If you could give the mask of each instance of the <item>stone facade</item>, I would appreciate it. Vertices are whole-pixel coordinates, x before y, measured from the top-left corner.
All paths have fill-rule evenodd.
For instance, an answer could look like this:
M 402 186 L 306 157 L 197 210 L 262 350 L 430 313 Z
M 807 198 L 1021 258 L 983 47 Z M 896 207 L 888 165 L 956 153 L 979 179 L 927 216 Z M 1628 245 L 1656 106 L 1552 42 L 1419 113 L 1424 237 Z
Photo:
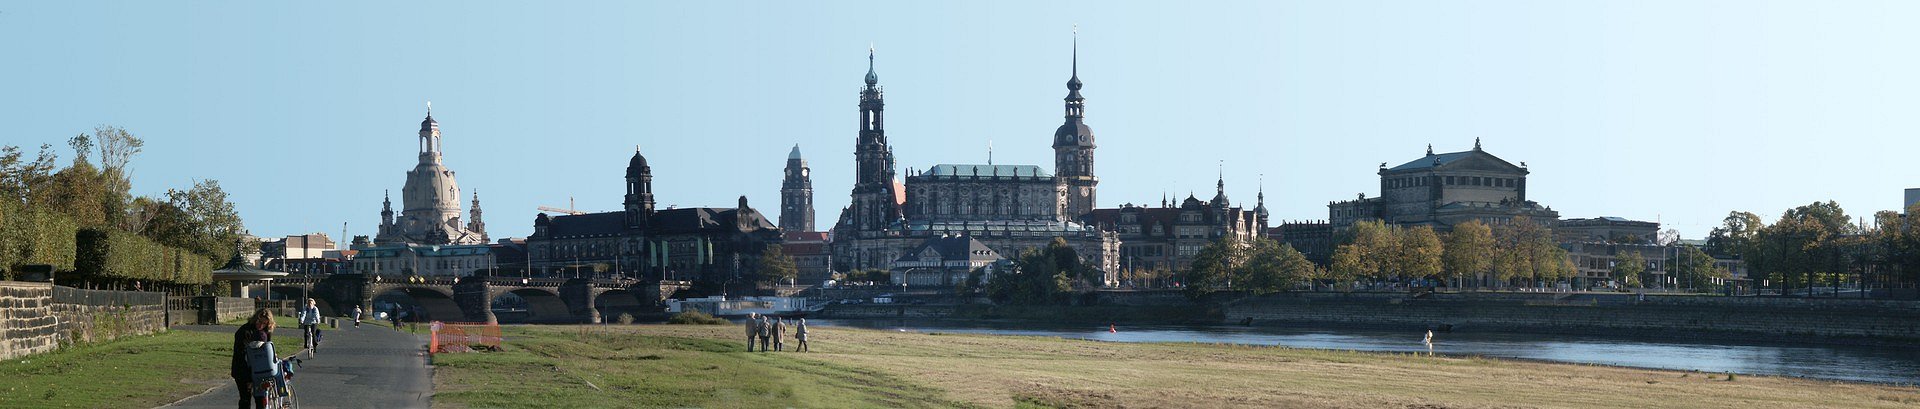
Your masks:
M 469 220 L 462 222 L 460 203 L 461 195 L 453 172 L 442 164 L 441 130 L 429 111 L 418 132 L 418 161 L 415 168 L 408 172 L 403 189 L 403 211 L 396 220 L 389 197 L 384 200 L 379 231 L 374 244 L 382 247 L 412 244 L 421 245 L 483 244 L 489 241 L 482 222 L 477 191 L 473 197 Z
M 1053 136 L 1058 176 L 1031 165 L 993 165 L 943 164 L 909 175 L 903 184 L 896 183 L 894 158 L 883 129 L 883 96 L 871 64 L 860 99 L 861 121 L 855 151 L 857 172 L 850 205 L 844 209 L 833 230 L 832 257 L 834 270 L 891 269 L 894 262 L 930 238 L 946 236 L 970 236 L 1002 255 L 1017 255 L 1023 250 L 1047 246 L 1055 237 L 1064 238 L 1090 264 L 1109 275 L 1108 283 L 1115 283 L 1119 243 L 1116 235 L 1087 226 L 1077 219 L 1096 205 L 1092 131 L 1083 123 L 1084 99 L 1080 97 L 1077 75 L 1068 82 L 1067 121 Z
M 992 266 L 1006 259 L 983 243 L 966 236 L 943 236 L 925 239 L 920 245 L 895 260 L 891 269 L 892 284 L 914 287 L 952 288 L 965 282 L 974 270 L 985 268 L 988 277 L 992 276 Z
M 781 244 L 783 232 L 758 211 L 749 206 L 743 195 L 734 208 L 681 208 L 655 209 L 651 169 L 643 155 L 636 151 L 627 168 L 627 192 L 622 211 L 557 216 L 537 215 L 534 222 L 534 233 L 525 240 L 530 274 L 539 277 L 562 277 L 631 278 L 652 281 L 693 281 L 704 284 L 696 287 L 716 291 L 720 285 L 749 285 L 761 253 L 767 246 Z
M 18 357 L 52 351 L 60 347 L 58 321 L 52 313 L 52 285 L 45 283 L 31 283 L 0 281 L 0 359 L 12 359 Z
M 1114 232 L 1120 241 L 1120 268 L 1124 271 L 1149 271 L 1172 272 L 1185 271 L 1202 248 L 1221 238 L 1248 240 L 1262 235 L 1267 221 L 1257 211 L 1231 206 L 1225 193 L 1223 178 L 1217 185 L 1218 191 L 1214 199 L 1204 202 L 1192 196 L 1186 199 L 1177 207 L 1165 201 L 1158 207 L 1126 205 L 1119 208 L 1097 209 L 1083 218 L 1085 222 L 1101 230 Z
M 815 211 L 813 203 L 813 192 L 810 169 L 802 157 L 797 144 L 790 153 L 784 171 L 781 194 L 781 211 L 779 218 L 781 229 L 788 232 L 815 232 Z
M 1504 224 L 1521 215 L 1550 226 L 1558 219 L 1558 212 L 1527 199 L 1527 167 L 1515 165 L 1484 151 L 1477 140 L 1471 151 L 1435 154 L 1429 146 L 1426 156 L 1391 168 L 1382 163 L 1379 172 L 1381 196 L 1369 198 L 1361 194 L 1354 200 L 1329 203 L 1329 219 L 1334 228 L 1343 229 L 1361 220 L 1374 219 L 1397 225 L 1425 225 L 1443 231 L 1460 222 L 1478 220 L 1490 224 Z

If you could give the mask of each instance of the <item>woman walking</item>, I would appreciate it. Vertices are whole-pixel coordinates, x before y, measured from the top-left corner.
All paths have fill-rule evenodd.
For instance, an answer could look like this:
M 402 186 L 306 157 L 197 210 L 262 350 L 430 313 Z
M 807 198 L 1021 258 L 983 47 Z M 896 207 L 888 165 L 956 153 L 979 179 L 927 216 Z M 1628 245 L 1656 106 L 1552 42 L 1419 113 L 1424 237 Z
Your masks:
M 806 352 L 809 350 L 808 345 L 808 330 L 806 325 L 806 321 L 804 318 L 800 318 L 795 325 L 795 337 L 797 341 L 796 350 L 798 352 Z

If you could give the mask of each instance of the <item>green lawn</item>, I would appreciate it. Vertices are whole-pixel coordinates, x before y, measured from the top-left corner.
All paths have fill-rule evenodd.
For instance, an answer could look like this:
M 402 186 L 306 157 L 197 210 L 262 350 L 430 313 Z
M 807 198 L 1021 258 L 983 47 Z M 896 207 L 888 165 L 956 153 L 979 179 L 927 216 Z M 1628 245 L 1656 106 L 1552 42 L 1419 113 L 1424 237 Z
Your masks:
M 874 370 L 799 358 L 796 354 L 745 353 L 740 343 L 690 337 L 638 336 L 629 333 L 600 331 L 592 327 L 505 327 L 505 352 L 439 354 L 435 359 L 435 405 L 453 407 L 828 407 L 947 407 L 967 405 L 942 399 L 943 392 Z
M 50 353 L 0 361 L 0 408 L 47 407 L 113 408 L 151 408 L 197 394 L 216 385 L 230 385 L 231 332 L 212 333 L 175 330 L 154 335 L 128 337 L 106 342 L 69 347 Z M 276 348 L 285 355 L 298 348 L 299 338 L 282 336 L 275 340 Z

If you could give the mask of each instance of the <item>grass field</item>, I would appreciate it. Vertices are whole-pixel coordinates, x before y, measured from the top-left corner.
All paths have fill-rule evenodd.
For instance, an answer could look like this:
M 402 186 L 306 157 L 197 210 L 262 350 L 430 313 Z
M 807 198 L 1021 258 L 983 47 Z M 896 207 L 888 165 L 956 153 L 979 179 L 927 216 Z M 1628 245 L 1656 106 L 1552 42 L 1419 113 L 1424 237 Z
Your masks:
M 128 337 L 106 342 L 69 347 L 50 353 L 0 361 L 0 408 L 74 407 L 79 408 L 151 408 L 197 394 L 217 385 L 230 385 L 229 369 L 232 343 L 232 332 L 200 332 L 173 330 L 162 334 Z M 299 337 L 279 336 L 275 340 L 276 349 L 285 354 L 298 349 Z
M 631 325 L 625 326 L 508 327 L 506 352 L 445 354 L 437 358 L 435 406 L 462 407 L 1129 407 L 1486 408 L 1496 407 L 1617 408 L 1807 408 L 1811 407 L 1920 408 L 1920 391 L 1916 388 L 1770 377 L 1726 375 L 1503 360 L 1205 344 L 1131 344 L 1032 337 L 896 332 L 816 327 L 814 353 L 746 353 L 739 326 Z

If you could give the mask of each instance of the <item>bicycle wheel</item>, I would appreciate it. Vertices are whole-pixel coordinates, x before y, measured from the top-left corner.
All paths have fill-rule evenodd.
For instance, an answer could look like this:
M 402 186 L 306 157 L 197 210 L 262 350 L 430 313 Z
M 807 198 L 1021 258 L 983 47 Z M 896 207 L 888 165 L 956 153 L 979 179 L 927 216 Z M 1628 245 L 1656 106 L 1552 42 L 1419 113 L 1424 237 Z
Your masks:
M 298 400 L 290 381 L 283 381 L 282 383 L 283 393 L 281 397 L 282 401 L 279 407 L 285 409 L 298 409 Z

